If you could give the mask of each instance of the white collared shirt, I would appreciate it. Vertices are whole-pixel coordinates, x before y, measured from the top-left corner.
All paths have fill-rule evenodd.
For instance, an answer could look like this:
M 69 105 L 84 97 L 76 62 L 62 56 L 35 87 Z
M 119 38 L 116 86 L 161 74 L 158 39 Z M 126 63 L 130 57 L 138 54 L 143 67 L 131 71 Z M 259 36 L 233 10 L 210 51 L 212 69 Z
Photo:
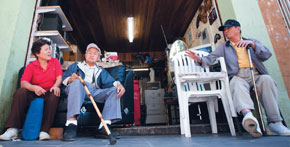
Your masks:
M 94 82 L 93 81 L 93 76 L 96 70 L 96 66 L 90 66 L 87 64 L 85 64 L 84 69 L 85 77 L 84 81 L 90 83 Z

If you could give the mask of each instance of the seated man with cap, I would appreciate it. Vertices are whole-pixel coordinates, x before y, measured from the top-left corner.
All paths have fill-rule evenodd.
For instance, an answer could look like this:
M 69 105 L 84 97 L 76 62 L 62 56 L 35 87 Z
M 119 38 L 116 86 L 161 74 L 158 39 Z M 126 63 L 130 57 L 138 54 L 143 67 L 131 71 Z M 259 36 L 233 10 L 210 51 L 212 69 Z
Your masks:
M 125 89 L 119 81 L 115 81 L 113 77 L 105 70 L 97 65 L 96 62 L 100 60 L 101 51 L 99 47 L 94 43 L 90 43 L 87 47 L 85 55 L 85 61 L 81 62 L 76 62 L 68 67 L 66 71 L 63 76 L 63 84 L 66 86 L 65 91 L 68 95 L 67 118 L 63 138 L 64 141 L 73 141 L 77 134 L 77 119 L 80 113 L 80 109 L 85 99 L 85 98 L 89 98 L 85 91 L 84 87 L 80 81 L 77 76 L 80 75 L 84 81 L 90 92 L 95 101 L 100 103 L 104 103 L 104 107 L 102 113 L 104 119 L 109 128 L 111 124 L 118 121 L 122 119 L 121 112 L 120 101 L 120 97 L 125 93 Z M 108 137 L 102 123 L 100 123 L 96 136 L 97 137 L 105 138 Z M 119 135 L 117 132 L 113 132 L 113 136 L 118 139 Z
M 251 45 L 251 58 L 253 62 L 254 72 L 257 90 L 261 103 L 264 108 L 267 118 L 268 123 L 270 130 L 278 135 L 286 136 L 290 136 L 290 130 L 282 124 L 282 120 L 278 106 L 277 100 L 278 96 L 277 91 L 277 85 L 271 77 L 262 62 L 268 60 L 272 55 L 268 48 L 263 45 L 258 41 L 254 39 L 248 39 L 241 36 L 241 31 L 240 24 L 237 20 L 230 19 L 225 22 L 225 24 L 219 27 L 219 30 L 224 32 L 224 36 L 229 40 L 223 43 L 214 51 L 207 56 L 202 57 L 198 57 L 195 53 L 189 50 L 186 51 L 188 57 L 189 57 L 201 64 L 201 66 L 208 66 L 213 64 L 218 57 L 224 57 L 226 64 L 226 66 L 230 80 L 230 88 L 232 96 L 235 109 L 237 113 L 241 113 L 244 117 L 242 123 L 245 130 L 250 133 L 251 136 L 256 137 L 261 137 L 262 133 L 257 120 L 253 115 L 251 111 L 254 110 L 254 104 L 250 96 L 250 90 L 253 86 L 253 82 L 251 77 L 250 64 L 246 48 L 249 45 Z

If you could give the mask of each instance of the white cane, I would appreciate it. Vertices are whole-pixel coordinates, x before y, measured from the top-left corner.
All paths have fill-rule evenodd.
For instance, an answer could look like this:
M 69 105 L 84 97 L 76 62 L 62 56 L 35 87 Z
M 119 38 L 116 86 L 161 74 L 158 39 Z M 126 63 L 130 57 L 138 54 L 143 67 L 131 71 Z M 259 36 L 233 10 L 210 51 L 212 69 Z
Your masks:
M 259 98 L 258 96 L 256 84 L 254 74 L 252 62 L 250 51 L 252 47 L 250 46 L 252 45 L 248 45 L 247 48 L 249 61 L 250 63 L 250 69 L 252 77 L 253 84 L 256 98 L 258 106 L 258 109 L 261 121 L 263 134 L 266 135 L 266 130 L 263 117 L 260 104 Z

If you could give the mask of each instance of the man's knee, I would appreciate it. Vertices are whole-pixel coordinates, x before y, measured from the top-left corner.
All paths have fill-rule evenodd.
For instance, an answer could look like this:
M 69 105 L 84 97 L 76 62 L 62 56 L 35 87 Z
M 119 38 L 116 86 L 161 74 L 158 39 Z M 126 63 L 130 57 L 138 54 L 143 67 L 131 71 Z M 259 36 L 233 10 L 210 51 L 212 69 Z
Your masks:
M 244 86 L 245 86 L 245 80 L 241 78 L 237 77 L 236 77 L 232 78 L 232 80 L 230 82 L 230 88 L 233 89 L 238 89 Z
M 81 89 L 82 84 L 79 79 L 74 80 L 72 83 L 69 84 L 65 90 L 67 93 L 68 95 L 69 91 L 74 90 L 79 90 L 80 87 Z
M 79 79 L 74 80 L 72 83 L 69 84 L 72 86 L 81 86 L 82 84 Z
M 117 87 L 111 87 L 110 89 L 109 87 L 108 95 L 117 95 Z
M 263 82 L 267 82 L 274 83 L 274 82 L 271 76 L 269 75 L 261 75 L 259 79 L 259 81 Z
M 117 87 L 111 87 L 112 91 L 117 91 Z
M 261 75 L 257 83 L 257 85 L 272 86 L 270 87 L 276 86 L 275 82 L 274 81 L 270 75 Z

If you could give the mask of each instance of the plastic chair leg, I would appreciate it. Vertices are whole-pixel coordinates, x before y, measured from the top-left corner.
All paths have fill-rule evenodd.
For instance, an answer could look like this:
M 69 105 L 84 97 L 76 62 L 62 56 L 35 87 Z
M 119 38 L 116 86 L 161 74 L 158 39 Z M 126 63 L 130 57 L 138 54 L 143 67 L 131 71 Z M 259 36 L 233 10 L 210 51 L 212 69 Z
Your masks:
M 215 99 L 212 99 L 211 97 L 211 99 L 207 101 L 207 105 L 209 117 L 212 131 L 212 133 L 218 133 L 216 119 L 215 109 L 214 102 L 215 104 Z

